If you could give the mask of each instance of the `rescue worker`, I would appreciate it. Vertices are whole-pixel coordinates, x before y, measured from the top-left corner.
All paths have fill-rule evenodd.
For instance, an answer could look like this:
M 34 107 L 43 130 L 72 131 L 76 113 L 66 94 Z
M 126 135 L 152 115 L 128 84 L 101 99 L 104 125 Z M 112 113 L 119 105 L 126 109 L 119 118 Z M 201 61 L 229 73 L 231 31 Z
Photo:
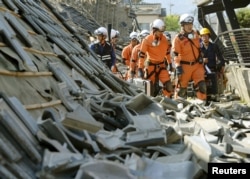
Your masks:
M 151 25 L 151 32 L 142 42 L 139 55 L 138 72 L 138 77 L 147 79 L 152 81 L 154 87 L 159 81 L 163 84 L 163 89 L 162 91 L 164 96 L 169 97 L 171 97 L 171 95 L 173 91 L 172 83 L 171 83 L 169 74 L 166 68 L 166 66 L 164 62 L 164 58 L 166 55 L 170 47 L 170 45 L 166 37 L 163 33 L 165 30 L 165 23 L 160 19 L 155 19 Z M 146 59 L 145 67 L 144 68 L 144 63 Z M 155 92 L 154 95 L 156 94 Z
M 106 39 L 107 39 L 107 34 L 108 36 L 107 29 L 104 27 L 100 27 L 94 31 L 94 35 L 95 34 L 97 38 L 97 42 L 96 42 L 90 46 L 90 49 L 96 53 L 97 55 L 101 60 L 109 69 L 113 71 L 113 70 L 115 63 L 115 59 L 116 59 L 113 47 L 112 46 Z
M 126 80 L 129 80 L 127 79 L 131 78 L 129 72 L 130 61 L 132 52 L 132 49 L 139 43 L 138 34 L 137 32 L 131 32 L 129 37 L 130 39 L 130 43 L 126 46 L 123 48 L 121 56 L 122 58 L 122 62 L 125 66 L 126 64 L 127 69 L 125 70 L 127 70 L 123 78 Z
M 132 51 L 132 50 L 134 47 L 135 46 L 139 43 L 138 34 L 137 32 L 131 32 L 129 37 L 130 39 L 130 43 L 126 46 L 123 48 L 122 52 L 122 56 L 123 64 L 124 64 L 129 67 L 130 66 L 130 62 Z
M 111 29 L 111 35 L 110 33 L 111 43 L 112 44 L 114 51 L 115 49 L 115 47 L 119 38 L 120 33 L 118 33 L 120 32 L 114 29 Z
M 129 77 L 133 79 L 135 77 L 137 70 L 138 64 L 139 54 L 142 42 L 144 38 L 150 34 L 150 33 L 147 29 L 143 30 L 139 33 L 138 38 L 140 43 L 135 46 L 132 50 L 131 58 L 130 63 L 130 73 Z
M 207 28 L 203 28 L 200 30 L 201 44 L 201 50 L 203 57 L 203 63 L 205 63 L 209 68 L 212 72 L 218 72 L 222 73 L 224 72 L 225 62 L 221 52 L 217 44 L 214 43 L 210 41 L 210 30 Z
M 193 28 L 194 17 L 188 14 L 184 14 L 180 16 L 179 23 L 181 27 L 181 31 L 174 37 L 172 46 L 172 50 L 174 57 L 175 66 L 175 70 L 177 77 L 177 85 L 178 89 L 176 92 L 176 97 L 187 98 L 187 88 L 190 80 L 193 80 L 196 93 L 196 97 L 204 102 L 205 102 L 207 96 L 206 95 L 207 90 L 205 80 L 205 72 L 202 60 L 200 56 L 200 41 L 199 34 Z
M 115 54 L 117 53 L 115 53 L 117 41 L 119 40 L 119 35 L 120 35 L 119 31 L 115 30 L 116 29 L 111 29 L 110 37 L 111 41 L 111 44 L 113 48 Z M 113 68 L 111 69 L 113 73 L 117 73 L 118 71 L 118 69 L 116 65 L 117 59 L 115 55 L 116 60 L 115 58 L 115 63 Z

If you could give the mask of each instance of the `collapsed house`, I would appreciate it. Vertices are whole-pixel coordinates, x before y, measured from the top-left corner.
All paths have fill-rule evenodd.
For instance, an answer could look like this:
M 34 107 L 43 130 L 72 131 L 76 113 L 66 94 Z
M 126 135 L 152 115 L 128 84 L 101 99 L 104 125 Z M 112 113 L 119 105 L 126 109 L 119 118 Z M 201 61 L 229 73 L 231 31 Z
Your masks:
M 42 178 L 102 178 L 106 176 L 110 178 L 172 178 L 201 178 L 207 176 L 207 166 L 209 162 L 229 162 L 241 163 L 249 162 L 249 114 L 250 110 L 247 106 L 232 102 L 224 104 L 212 104 L 208 107 L 182 100 L 177 101 L 160 96 L 152 97 L 145 95 L 143 91 L 112 74 L 98 59 L 94 53 L 89 50 L 88 45 L 76 29 L 71 26 L 71 22 L 65 19 L 48 0 L 36 1 L 26 1 L 15 0 L 11 1 L 2 1 L 0 9 L 0 26 L 1 30 L 0 57 L 0 93 L 0 160 L 1 164 L 0 171 L 1 178 L 21 178 L 25 179 Z

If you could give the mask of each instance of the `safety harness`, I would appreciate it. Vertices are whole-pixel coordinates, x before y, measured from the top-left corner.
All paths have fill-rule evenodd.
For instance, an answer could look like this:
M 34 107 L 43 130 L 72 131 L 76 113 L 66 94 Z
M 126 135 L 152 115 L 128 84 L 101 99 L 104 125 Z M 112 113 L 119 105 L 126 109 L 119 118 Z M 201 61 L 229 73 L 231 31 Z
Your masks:
M 200 48 L 197 47 L 192 40 L 187 37 L 188 41 L 189 40 L 192 50 L 193 55 L 195 59 L 195 63 L 196 62 L 202 63 L 203 60 L 201 59 L 202 57 L 201 56 L 201 52 Z M 194 52 L 193 46 L 197 49 L 199 53 L 198 56 L 197 58 Z
M 195 61 L 189 62 L 191 61 L 183 61 L 183 59 L 180 63 L 182 64 L 191 65 L 191 66 L 197 63 L 197 62 L 201 62 L 199 61 L 203 59 L 199 59 L 201 58 L 201 52 L 200 48 L 198 48 L 190 38 L 185 34 L 180 33 L 178 36 L 180 40 L 184 40 L 182 39 L 187 38 L 190 43 L 192 51 Z M 199 52 L 199 53 L 197 58 L 194 52 L 193 45 Z
M 154 70 L 152 71 L 148 74 L 147 75 L 147 79 L 150 78 L 155 72 L 156 78 L 158 78 L 161 71 L 161 70 L 165 69 L 166 70 L 165 62 L 163 61 L 159 63 L 156 64 L 151 62 L 150 60 L 147 60 L 146 65 L 146 67 L 150 66 L 154 66 Z M 147 71 L 147 68 L 146 69 Z

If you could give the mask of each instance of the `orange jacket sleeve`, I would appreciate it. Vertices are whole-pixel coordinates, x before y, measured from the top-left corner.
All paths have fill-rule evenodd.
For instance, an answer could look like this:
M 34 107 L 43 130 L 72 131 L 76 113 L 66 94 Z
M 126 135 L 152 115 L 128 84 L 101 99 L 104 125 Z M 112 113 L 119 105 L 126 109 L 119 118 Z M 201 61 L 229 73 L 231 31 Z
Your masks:
M 130 63 L 132 48 L 130 43 L 129 45 L 125 46 L 122 51 L 122 55 L 121 53 L 122 59 L 126 60 L 125 61 L 125 63 L 128 67 Z
M 174 61 L 175 65 L 178 66 L 180 65 L 180 60 L 181 60 L 179 55 L 180 51 L 181 51 L 180 43 L 178 35 L 176 35 L 173 40 L 172 52 L 174 53 Z M 175 54 L 178 54 L 177 57 Z
M 172 63 L 171 56 L 171 46 L 169 42 L 167 43 L 169 43 L 167 51 L 165 58 L 167 59 L 168 64 Z
M 139 53 L 138 68 L 144 68 L 144 62 L 146 57 L 146 53 L 149 45 L 148 43 L 149 43 L 147 39 L 147 36 L 145 40 L 144 38 L 143 41 L 142 40 Z
M 135 46 L 132 50 L 130 64 L 130 69 L 133 71 L 135 71 L 137 63 L 138 63 L 139 55 L 141 44 L 139 44 Z

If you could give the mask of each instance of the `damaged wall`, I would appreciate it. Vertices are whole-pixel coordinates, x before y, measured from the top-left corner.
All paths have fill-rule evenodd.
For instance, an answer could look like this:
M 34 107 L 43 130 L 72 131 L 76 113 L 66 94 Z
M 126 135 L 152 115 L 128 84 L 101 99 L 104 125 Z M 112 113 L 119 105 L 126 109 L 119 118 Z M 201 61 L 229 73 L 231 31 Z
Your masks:
M 81 27 L 88 30 L 93 35 L 94 30 L 101 26 L 107 27 L 109 23 L 112 24 L 112 28 L 119 31 L 120 35 L 119 44 L 123 44 L 129 42 L 129 35 L 133 30 L 133 21 L 131 17 L 129 17 L 129 9 L 124 2 L 120 1 L 99 0 L 95 1 L 87 1 L 83 0 L 75 1 L 60 0 L 58 1 L 49 1 L 53 3 L 57 10 L 63 13 L 68 13 L 71 17 L 73 22 L 77 24 Z M 96 23 L 99 27 L 88 28 L 91 24 L 95 25 Z M 77 12 L 72 10 L 74 7 L 77 11 L 79 17 L 73 15 Z M 83 23 L 87 21 L 89 23 Z

